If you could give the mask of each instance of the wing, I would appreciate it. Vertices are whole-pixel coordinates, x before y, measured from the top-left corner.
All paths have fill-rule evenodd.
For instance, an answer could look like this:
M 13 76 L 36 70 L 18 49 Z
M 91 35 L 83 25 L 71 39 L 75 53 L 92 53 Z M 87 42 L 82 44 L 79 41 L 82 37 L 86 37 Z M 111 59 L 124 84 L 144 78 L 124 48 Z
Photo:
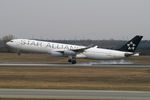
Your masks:
M 94 46 L 93 44 L 90 45 L 84 48 L 78 49 L 76 49 L 70 50 L 76 52 L 77 53 L 81 53 L 85 51 L 85 50 L 90 48 Z
M 50 51 L 50 54 L 53 56 L 75 56 L 80 53 L 84 52 L 85 50 L 93 47 L 93 44 L 92 44 L 88 46 L 83 48 L 77 49 L 71 49 L 63 51 Z

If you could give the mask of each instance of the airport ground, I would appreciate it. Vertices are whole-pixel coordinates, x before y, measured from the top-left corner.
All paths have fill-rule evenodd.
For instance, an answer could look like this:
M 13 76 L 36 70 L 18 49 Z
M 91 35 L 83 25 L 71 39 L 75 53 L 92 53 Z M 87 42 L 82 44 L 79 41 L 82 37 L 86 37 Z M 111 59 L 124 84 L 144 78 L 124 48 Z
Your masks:
M 37 67 L 27 66 L 29 67 L 24 66 L 20 66 L 14 67 L 10 66 L 6 66 L 4 67 L 0 67 L 0 88 L 27 88 L 56 89 L 73 89 L 100 90 L 136 90 L 149 91 L 150 89 L 150 68 L 118 68 L 112 67 L 114 68 L 94 67 L 66 67 L 45 67 L 39 66 L 41 67 Z
M 31 99 L 27 98 L 29 99 L 19 98 L 0 98 L 0 100 L 116 100 L 114 99 L 35 99 L 29 98 Z M 123 100 L 123 99 L 122 98 L 122 100 Z
M 117 90 L 146 91 L 150 91 L 150 67 L 144 67 L 146 66 L 138 67 L 131 67 L 133 66 L 126 67 L 122 67 L 120 64 L 120 67 L 102 67 L 76 66 L 22 66 L 0 66 L 0 88 L 20 88 L 51 89 L 63 89 L 84 90 Z M 51 57 L 50 55 L 46 54 L 23 54 L 20 56 L 14 53 L 0 53 L 0 63 L 15 63 L 13 62 L 22 63 L 54 63 L 59 64 L 68 63 L 67 58 L 57 57 Z M 142 56 L 138 57 L 133 57 L 125 59 L 125 62 L 131 62 L 134 64 L 150 64 L 150 56 Z M 0 100 L 44 100 L 42 99 L 34 99 L 30 98 L 26 99 L 18 98 L 17 99 L 13 98 L 0 98 Z M 79 59 L 78 61 L 79 63 L 84 62 L 84 63 L 95 62 L 102 62 L 100 61 L 83 59 Z M 43 99 L 46 100 L 81 100 L 79 99 Z M 97 99 L 100 100 L 114 100 L 112 99 Z M 118 63 L 121 60 L 117 60 Z
M 29 98 L 31 99 L 27 98 L 29 99 L 19 98 L 0 98 L 0 100 L 114 100 L 112 99 L 35 99 Z
M 35 63 L 68 63 L 67 60 L 68 62 L 68 58 L 60 57 L 52 57 L 48 54 L 21 54 L 21 56 L 19 56 L 15 53 L 0 53 L 0 62 L 20 62 Z M 150 64 L 150 56 L 141 56 L 137 57 L 131 57 L 124 59 L 125 61 L 134 63 L 135 64 Z M 85 63 L 88 62 L 103 62 L 104 60 L 97 60 L 81 59 L 77 59 L 78 63 L 85 62 Z M 120 60 L 116 60 L 114 61 L 120 62 Z M 108 62 L 110 62 L 109 59 Z M 107 63 L 107 60 L 105 60 L 106 61 Z
M 63 67 L 55 66 L 36 66 L 38 67 L 32 66 L 1 66 L 0 69 L 0 88 L 34 88 L 55 89 L 88 89 L 93 90 L 91 89 L 102 90 L 138 90 L 149 91 L 150 89 L 150 68 L 146 67 L 139 68 L 125 67 L 127 68 L 121 67 L 98 67 L 80 66 L 66 66 L 68 67 L 62 66 Z M 14 53 L 1 53 L 0 56 L 0 62 L 20 62 L 49 63 L 66 63 L 67 59 L 65 58 L 61 58 L 51 57 L 47 54 L 23 54 L 20 56 Z M 143 56 L 139 57 L 136 57 L 125 59 L 125 61 L 129 61 L 138 64 L 149 64 L 150 62 L 150 57 L 148 56 Z M 89 61 L 96 62 L 93 60 L 79 60 L 79 62 L 91 62 Z
M 68 63 L 67 60 L 68 62 L 68 58 L 60 57 L 52 57 L 48 54 L 24 54 L 24 53 L 19 56 L 15 53 L 0 53 L 0 62 L 20 62 L 35 63 Z M 125 58 L 124 60 L 128 62 L 133 62 L 135 64 L 150 64 L 150 56 L 140 56 L 138 57 L 133 57 Z M 101 62 L 105 61 L 107 62 L 107 60 L 97 60 L 81 59 L 77 59 L 78 63 L 85 62 L 85 63 L 88 62 Z M 116 60 L 114 61 L 120 62 L 120 60 Z M 109 60 L 108 60 L 109 63 L 111 61 Z

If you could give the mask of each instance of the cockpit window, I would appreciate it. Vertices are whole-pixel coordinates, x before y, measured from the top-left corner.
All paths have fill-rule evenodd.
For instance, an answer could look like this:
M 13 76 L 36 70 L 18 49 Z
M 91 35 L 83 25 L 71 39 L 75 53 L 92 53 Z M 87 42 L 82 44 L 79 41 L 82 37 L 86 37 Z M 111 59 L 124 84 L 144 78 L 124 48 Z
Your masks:
M 14 42 L 12 40 L 9 42 Z

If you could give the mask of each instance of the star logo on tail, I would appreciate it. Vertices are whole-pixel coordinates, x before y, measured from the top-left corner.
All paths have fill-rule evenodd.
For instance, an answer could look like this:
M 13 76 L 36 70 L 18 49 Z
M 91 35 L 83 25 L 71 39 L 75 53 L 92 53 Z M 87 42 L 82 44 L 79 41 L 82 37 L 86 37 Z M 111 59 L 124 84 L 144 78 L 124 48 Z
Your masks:
M 131 41 L 128 45 L 127 43 L 128 49 L 129 50 L 135 50 L 136 45 Z

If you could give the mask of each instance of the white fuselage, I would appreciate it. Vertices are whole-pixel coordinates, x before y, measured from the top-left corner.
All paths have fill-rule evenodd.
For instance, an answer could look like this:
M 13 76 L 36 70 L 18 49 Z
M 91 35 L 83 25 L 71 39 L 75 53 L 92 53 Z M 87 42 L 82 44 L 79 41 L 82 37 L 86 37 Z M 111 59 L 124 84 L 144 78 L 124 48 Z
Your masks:
M 57 52 L 55 53 L 59 52 L 62 52 L 72 50 L 81 49 L 86 47 L 84 46 L 73 45 L 60 43 L 48 42 L 40 41 L 36 40 L 20 39 L 15 39 L 9 42 L 7 42 L 7 45 L 18 50 L 23 51 L 33 52 L 46 53 L 50 53 L 52 56 L 54 51 L 54 53 Z M 124 52 L 115 50 L 105 49 L 95 47 L 91 47 L 91 48 L 85 50 L 81 53 L 78 53 L 76 56 L 76 58 L 82 58 L 95 59 L 99 60 L 104 59 L 119 59 L 124 58 L 126 53 L 130 54 L 132 52 Z M 66 55 L 59 55 L 62 56 L 66 56 Z M 68 56 L 70 55 L 67 55 L 67 57 Z

